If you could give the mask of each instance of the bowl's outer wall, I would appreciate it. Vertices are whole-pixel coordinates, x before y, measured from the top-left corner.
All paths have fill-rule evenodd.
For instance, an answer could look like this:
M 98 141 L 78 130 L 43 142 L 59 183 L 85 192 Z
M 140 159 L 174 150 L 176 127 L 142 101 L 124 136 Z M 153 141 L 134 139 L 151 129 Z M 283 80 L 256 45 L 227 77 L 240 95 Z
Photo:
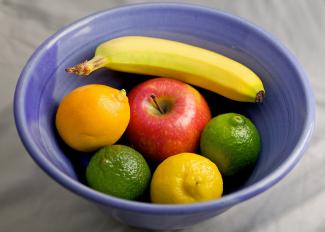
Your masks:
M 132 211 L 123 210 L 123 211 L 109 207 L 101 205 L 98 207 L 105 213 L 116 219 L 119 222 L 138 227 L 156 230 L 183 229 L 195 224 L 199 223 L 213 217 L 226 211 L 228 209 L 219 209 L 214 211 L 191 213 L 193 214 L 180 214 L 176 215 L 162 214 L 157 215 L 155 214 L 144 214 Z
M 221 53 L 246 65 L 256 72 L 262 78 L 266 91 L 266 98 L 263 104 L 238 103 L 207 93 L 207 97 L 214 114 L 231 111 L 243 113 L 253 120 L 261 134 L 262 142 L 262 149 L 260 158 L 253 173 L 245 185 L 250 186 L 262 180 L 287 161 L 299 142 L 303 141 L 301 135 L 305 129 L 309 112 L 305 82 L 299 71 L 278 45 L 265 36 L 263 32 L 228 15 L 201 8 L 173 4 L 161 5 L 157 4 L 127 7 L 100 13 L 85 19 L 61 31 L 53 37 L 35 53 L 26 66 L 17 88 L 20 92 L 16 94 L 15 105 L 17 122 L 24 124 L 28 134 L 23 136 L 23 141 L 26 147 L 37 146 L 41 153 L 47 159 L 40 161 L 36 154 L 31 154 L 44 170 L 54 177 L 56 176 L 45 167 L 44 162 L 50 162 L 70 178 L 71 183 L 75 180 L 84 181 L 83 171 L 90 156 L 85 154 L 82 159 L 80 155 L 68 148 L 58 137 L 55 127 L 55 113 L 58 105 L 63 96 L 76 87 L 90 83 L 101 83 L 128 90 L 144 78 L 135 75 L 118 73 L 107 70 L 100 70 L 88 78 L 79 77 L 68 74 L 63 70 L 67 67 L 74 65 L 92 57 L 97 44 L 113 38 L 126 35 L 142 35 L 160 37 L 184 42 L 215 51 Z M 132 225 L 150 228 L 178 228 L 190 225 L 208 218 L 221 212 L 238 202 L 252 196 L 246 196 L 206 211 L 202 210 L 194 213 L 189 211 L 177 216 L 164 213 L 152 215 L 148 213 L 134 213 L 131 209 L 127 212 L 117 207 L 106 206 L 111 214 L 119 220 Z M 253 195 L 265 190 L 256 191 Z M 78 193 L 78 189 L 72 190 Z M 299 159 L 297 155 L 295 162 Z

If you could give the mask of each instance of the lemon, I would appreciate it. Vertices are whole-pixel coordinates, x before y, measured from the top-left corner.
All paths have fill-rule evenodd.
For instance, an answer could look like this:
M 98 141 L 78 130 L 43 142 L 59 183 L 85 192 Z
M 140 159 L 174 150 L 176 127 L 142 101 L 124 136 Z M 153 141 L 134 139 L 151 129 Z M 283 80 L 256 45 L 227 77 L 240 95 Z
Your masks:
M 261 146 L 260 141 L 260 136 L 258 131 L 254 124 L 246 117 L 240 114 L 234 113 L 226 113 L 215 117 L 207 123 L 201 135 L 200 144 L 201 154 L 205 156 L 215 163 L 224 177 L 232 177 L 236 175 L 242 174 L 249 170 L 257 161 Z
M 103 146 L 114 144 L 122 135 L 126 129 L 130 119 L 130 108 L 126 94 L 124 90 L 118 90 L 108 86 L 97 84 L 90 84 L 75 89 L 63 98 L 58 108 L 56 116 L 56 127 L 63 140 L 71 147 L 79 151 L 86 152 L 93 151 Z
M 191 153 L 181 153 L 167 158 L 161 163 L 159 165 L 155 171 L 152 178 L 150 190 L 151 200 L 154 203 L 159 203 L 168 204 L 166 203 L 176 204 L 193 203 L 207 201 L 219 198 L 221 197 L 223 190 L 223 183 L 221 175 L 216 165 L 208 159 L 197 154 Z
M 101 192 L 118 197 L 131 200 L 135 200 L 144 193 L 150 183 L 151 173 L 147 163 L 141 154 L 132 148 L 124 145 L 112 145 L 101 148 L 91 159 L 87 167 L 86 174 L 86 178 L 89 186 Z

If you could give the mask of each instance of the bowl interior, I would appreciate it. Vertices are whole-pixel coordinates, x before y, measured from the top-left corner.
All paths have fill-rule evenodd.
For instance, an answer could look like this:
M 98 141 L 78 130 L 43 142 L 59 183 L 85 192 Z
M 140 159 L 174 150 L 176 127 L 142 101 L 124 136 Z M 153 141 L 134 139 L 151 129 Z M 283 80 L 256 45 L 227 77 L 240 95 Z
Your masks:
M 166 6 L 158 5 L 156 6 L 137 6 L 122 8 L 100 13 L 82 20 L 75 24 L 60 31 L 46 42 L 33 56 L 24 70 L 16 93 L 19 98 L 15 101 L 20 106 L 19 111 L 21 122 L 29 133 L 23 143 L 36 145 L 43 156 L 65 174 L 74 180 L 84 182 L 84 171 L 89 159 L 90 155 L 81 155 L 69 148 L 60 140 L 55 129 L 54 120 L 57 107 L 63 96 L 76 87 L 91 83 L 100 83 L 128 90 L 138 83 L 150 77 L 116 72 L 108 70 L 99 70 L 88 78 L 78 77 L 64 72 L 65 68 L 91 58 L 97 45 L 102 42 L 117 37 L 127 35 L 142 35 L 166 38 L 191 44 L 221 53 L 242 63 L 254 70 L 262 78 L 266 91 L 266 98 L 263 104 L 257 104 L 234 102 L 210 92 L 201 90 L 208 101 L 214 115 L 226 112 L 236 112 L 244 114 L 255 123 L 261 135 L 262 141 L 262 150 L 256 167 L 240 188 L 244 188 L 253 185 L 273 172 L 285 161 L 289 158 L 296 146 L 304 129 L 307 118 L 307 96 L 301 79 L 297 70 L 279 47 L 268 39 L 263 32 L 257 30 L 235 18 L 222 13 L 188 7 L 180 8 L 172 5 Z

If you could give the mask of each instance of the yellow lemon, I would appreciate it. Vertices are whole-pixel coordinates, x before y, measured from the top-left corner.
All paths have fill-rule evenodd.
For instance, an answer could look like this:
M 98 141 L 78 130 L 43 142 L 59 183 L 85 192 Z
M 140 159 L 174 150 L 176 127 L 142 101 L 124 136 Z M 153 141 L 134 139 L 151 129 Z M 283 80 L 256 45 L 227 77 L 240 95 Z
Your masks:
M 119 90 L 105 85 L 95 84 L 91 84 L 77 88 L 64 97 L 58 108 L 56 116 L 56 126 L 59 133 L 63 140 L 71 147 L 79 151 L 86 152 L 93 151 L 101 147 L 114 144 L 122 135 L 126 129 L 130 118 L 130 109 L 127 96 L 124 90 Z
M 223 188 L 223 184 L 222 177 L 216 165 L 211 161 L 203 156 L 192 153 L 183 153 L 168 157 L 158 166 L 153 175 L 150 188 L 151 200 L 153 203 L 172 204 L 179 204 L 200 202 L 207 201 L 219 198 L 222 196 Z

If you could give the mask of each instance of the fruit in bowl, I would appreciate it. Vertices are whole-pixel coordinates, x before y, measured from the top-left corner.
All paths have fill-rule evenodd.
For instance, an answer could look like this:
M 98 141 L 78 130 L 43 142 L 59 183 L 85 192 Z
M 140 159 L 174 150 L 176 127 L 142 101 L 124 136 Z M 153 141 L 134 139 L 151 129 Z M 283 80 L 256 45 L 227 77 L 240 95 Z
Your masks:
M 150 188 L 151 188 L 151 199 L 153 203 L 173 204 L 188 203 L 195 203 L 205 201 L 214 200 L 221 197 L 223 190 L 223 181 L 220 173 L 216 165 L 208 159 L 200 155 L 192 153 L 180 153 L 167 158 L 158 166 L 153 175 Z
M 132 89 L 128 95 L 130 104 L 131 114 L 126 133 L 130 143 L 149 159 L 160 162 L 169 156 L 184 152 L 197 152 L 199 145 L 200 136 L 204 127 L 211 118 L 211 113 L 208 105 L 205 99 L 196 89 L 185 83 L 176 80 L 165 78 L 156 78 L 144 82 Z
M 284 177 L 292 169 L 302 156 L 311 136 L 314 123 L 314 100 L 308 78 L 297 61 L 279 41 L 260 29 L 244 20 L 231 15 L 202 7 L 178 4 L 141 4 L 101 12 L 81 20 L 61 30 L 46 41 L 35 52 L 24 68 L 17 84 L 15 95 L 15 120 L 19 134 L 28 152 L 38 165 L 56 181 L 73 192 L 93 202 L 109 215 L 121 222 L 138 227 L 154 229 L 175 229 L 187 227 L 215 216 L 267 190 Z M 133 34 L 161 37 L 186 43 L 221 53 L 247 66 L 261 76 L 267 95 L 262 104 L 241 103 L 217 97 L 206 96 L 212 112 L 222 113 L 239 111 L 252 120 L 260 132 L 262 149 L 253 173 L 241 187 L 216 200 L 201 203 L 165 205 L 125 200 L 101 193 L 86 186 L 79 177 L 84 174 L 84 169 L 79 165 L 84 163 L 83 156 L 76 154 L 59 140 L 54 125 L 56 109 L 63 96 L 79 86 L 92 83 L 105 84 L 118 89 L 130 89 L 137 81 L 132 79 L 139 77 L 128 73 L 130 79 L 117 77 L 118 73 L 101 70 L 93 73 L 91 78 L 84 79 L 65 74 L 64 68 L 71 66 L 91 57 L 96 46 L 106 40 Z
M 247 118 L 236 115 L 233 120 L 223 120 L 224 116 L 219 116 L 210 122 L 211 114 L 208 104 L 203 96 L 196 89 L 180 80 L 195 84 L 223 95 L 229 98 L 241 101 L 262 102 L 265 92 L 262 82 L 255 73 L 243 65 L 220 54 L 183 43 L 158 38 L 134 36 L 116 38 L 101 44 L 97 47 L 95 57 L 90 60 L 66 69 L 67 72 L 82 75 L 89 75 L 93 71 L 106 65 L 110 68 L 130 72 L 157 75 L 166 74 L 168 78 L 156 78 L 143 82 L 132 89 L 128 95 L 131 114 L 127 113 L 127 118 L 131 117 L 126 132 L 129 144 L 149 159 L 158 162 L 164 162 L 158 166 L 151 184 L 151 199 L 157 203 L 187 203 L 215 199 L 221 196 L 223 187 L 212 187 L 209 192 L 204 193 L 209 187 L 211 183 L 222 183 L 218 167 L 214 167 L 220 177 L 209 178 L 208 165 L 203 166 L 197 170 L 207 158 L 200 159 L 195 155 L 188 155 L 197 152 L 201 138 L 201 152 L 221 168 L 222 174 L 227 176 L 236 174 L 251 167 L 257 160 L 259 149 L 260 139 L 254 126 Z M 98 158 L 93 158 L 88 167 L 91 178 L 87 178 L 89 185 L 100 191 L 129 199 L 137 199 L 126 194 L 137 186 L 125 181 L 120 185 L 126 187 L 125 191 L 120 191 L 111 179 L 116 177 L 104 173 L 114 173 L 114 164 L 109 161 L 109 171 L 103 173 L 99 170 L 106 170 L 105 162 Z M 98 105 L 105 109 L 112 109 L 114 116 L 124 116 L 114 113 L 117 107 L 113 103 L 120 106 L 122 101 L 127 102 L 125 95 L 113 98 L 110 104 Z M 177 180 L 173 191 L 169 185 L 173 182 L 163 170 L 169 170 L 176 175 L 176 179 L 182 178 L 180 174 L 184 169 L 188 169 L 184 182 Z M 177 162 L 171 162 L 178 157 L 186 157 L 179 160 L 188 159 L 189 164 L 177 165 Z M 59 117 L 65 102 L 65 98 L 60 105 L 58 112 Z M 85 134 L 89 137 L 90 133 L 75 133 L 81 135 L 80 139 L 75 139 L 80 142 Z M 107 120 L 106 125 L 115 126 L 117 122 Z M 97 127 L 93 124 L 87 125 L 88 120 L 83 120 L 87 128 Z M 182 192 L 183 184 L 190 187 L 184 187 L 184 197 L 177 196 Z M 186 195 L 188 191 L 197 192 L 197 196 Z M 115 136 L 111 131 L 107 130 L 106 137 Z M 116 169 L 123 169 L 124 164 L 118 163 Z M 127 159 L 123 159 L 125 166 L 130 167 Z M 237 125 L 227 125 L 228 122 L 238 122 Z M 199 179 L 209 179 L 201 184 Z M 170 60 L 165 60 L 166 54 L 169 54 Z M 124 122 L 120 131 L 125 131 Z M 93 157 L 97 157 L 104 152 L 99 152 Z M 232 81 L 237 81 L 237 85 L 231 85 Z M 196 184 L 191 183 L 192 179 L 196 179 Z M 95 134 L 92 139 L 98 140 Z M 176 156 L 165 161 L 170 156 Z M 67 116 L 76 114 L 72 112 Z M 205 126 L 205 131 L 200 137 Z M 133 179 L 138 179 L 136 174 Z M 98 114 L 99 120 L 102 115 Z M 110 160 L 107 155 L 106 161 Z M 197 57 L 194 63 L 193 58 Z M 251 129 L 255 129 L 253 134 Z
M 200 140 L 200 146 L 202 155 L 208 158 L 217 164 L 223 176 L 230 177 L 235 177 L 249 171 L 255 164 L 259 156 L 261 144 L 261 139 L 258 131 L 254 124 L 245 116 L 235 113 L 226 113 L 214 117 L 205 127 Z
M 109 146 L 106 146 L 102 148 L 94 154 L 89 163 L 86 172 L 87 183 L 93 188 L 101 192 L 125 199 L 134 200 L 141 196 L 145 191 L 150 182 L 151 176 L 150 169 L 146 161 L 140 153 L 130 147 L 123 145 L 113 145 Z
M 94 111 L 90 107 L 94 106 L 110 111 L 109 115 L 115 116 L 112 121 L 108 120 L 96 123 L 96 118 L 102 118 L 102 111 L 96 117 L 87 119 L 83 112 L 87 106 L 76 112 L 78 104 L 70 109 L 66 99 L 78 90 L 71 92 L 60 104 L 57 115 L 57 127 L 61 136 L 76 131 L 71 137 L 62 137 L 66 141 L 77 141 L 85 147 L 94 147 L 91 140 L 97 141 L 104 138 L 111 143 L 101 145 L 109 145 L 117 141 L 124 129 L 127 121 L 122 118 L 131 119 L 127 126 L 127 138 L 130 145 L 143 154 L 149 159 L 158 162 L 165 161 L 158 166 L 151 184 L 151 199 L 157 203 L 187 203 L 215 199 L 221 196 L 223 189 L 214 184 L 222 182 L 221 177 L 207 178 L 200 176 L 205 180 L 202 185 L 211 186 L 210 194 L 201 192 L 207 188 L 194 185 L 189 187 L 192 191 L 197 192 L 197 196 L 182 194 L 188 198 L 177 196 L 182 192 L 176 184 L 176 190 L 171 188 L 172 179 L 162 176 L 167 172 L 157 170 L 178 170 L 189 169 L 187 176 L 199 173 L 209 175 L 208 168 L 204 171 L 195 170 L 205 162 L 194 163 L 197 158 L 192 155 L 181 155 L 183 163 L 172 162 L 163 160 L 171 156 L 180 157 L 176 154 L 190 154 L 197 151 L 201 140 L 201 152 L 221 168 L 222 174 L 228 176 L 238 174 L 242 171 L 252 167 L 258 156 L 260 139 L 253 124 L 238 114 L 235 118 L 242 121 L 241 125 L 222 127 L 223 119 L 218 121 L 221 115 L 207 125 L 211 118 L 211 114 L 208 104 L 199 91 L 184 82 L 191 83 L 223 95 L 231 99 L 240 101 L 263 102 L 265 91 L 261 80 L 255 73 L 245 66 L 233 60 L 215 52 L 186 44 L 165 39 L 139 36 L 128 36 L 110 40 L 99 45 L 96 49 L 95 57 L 90 60 L 66 69 L 67 72 L 82 75 L 90 75 L 93 71 L 106 66 L 116 70 L 154 75 L 166 74 L 168 78 L 154 78 L 139 84 L 132 89 L 128 95 L 131 113 L 127 112 L 126 116 L 115 111 L 128 100 L 123 91 L 111 96 L 110 104 L 102 101 L 110 98 L 100 98 L 99 103 L 89 105 L 89 111 Z M 102 159 L 98 158 L 103 152 L 98 152 L 87 167 L 88 184 L 99 191 L 129 199 L 135 199 L 140 196 L 126 193 L 137 187 L 125 180 L 120 186 L 128 187 L 122 192 L 113 181 L 116 177 L 105 174 L 117 169 L 128 177 L 126 172 L 130 166 L 127 159 L 122 159 L 124 163 L 112 163 L 108 157 L 102 155 Z M 84 128 L 94 128 L 98 132 L 98 128 L 103 127 L 104 136 L 93 135 Z M 180 183 L 180 188 L 189 188 L 183 186 L 192 179 L 197 177 L 190 176 Z M 253 137 L 250 129 L 245 131 L 246 120 L 250 123 L 250 127 L 255 129 Z M 64 127 L 64 119 L 70 116 L 71 120 L 67 120 L 67 125 L 76 125 L 73 127 Z M 120 129 L 117 137 L 111 127 Z M 84 99 L 79 98 L 79 103 L 88 99 L 87 92 Z M 231 136 L 224 136 L 226 130 L 230 130 Z M 119 122 L 115 117 L 120 117 L 123 122 Z M 138 180 L 138 175 L 134 175 L 134 180 Z M 85 141 L 84 136 L 92 139 Z M 190 165 L 183 161 L 187 158 Z M 141 191 L 147 187 L 142 185 Z M 66 112 L 62 117 L 60 112 Z M 201 134 L 207 124 L 201 139 Z M 139 178 L 139 184 L 144 182 Z M 168 53 L 169 60 L 165 60 Z M 105 173 L 99 172 L 108 169 Z M 172 176 L 176 175 L 181 178 L 176 172 Z M 108 166 L 103 160 L 104 156 Z M 82 128 L 81 134 L 78 127 Z M 130 168 L 130 173 L 135 169 Z M 219 175 L 218 167 L 215 167 Z M 255 145 L 252 149 L 251 143 Z M 66 105 L 65 110 L 61 110 Z M 66 133 L 61 132 L 65 129 Z M 128 168 L 123 169 L 124 165 Z
M 68 72 L 86 76 L 98 69 L 103 67 L 107 67 L 113 70 L 157 76 L 164 76 L 180 80 L 218 93 L 233 100 L 248 102 L 262 102 L 264 97 L 265 92 L 263 84 L 260 78 L 249 68 L 234 60 L 212 51 L 187 44 L 175 41 L 158 38 L 139 36 L 126 36 L 110 40 L 99 45 L 96 49 L 95 56 L 90 60 L 68 68 L 65 70 Z
M 129 122 L 130 116 L 130 109 L 128 99 L 124 90 L 118 90 L 105 85 L 92 84 L 80 87 L 72 91 L 63 98 L 57 110 L 56 117 L 56 127 L 63 140 L 70 146 L 78 151 L 87 152 L 94 151 L 106 145 L 114 144 L 123 134 Z

